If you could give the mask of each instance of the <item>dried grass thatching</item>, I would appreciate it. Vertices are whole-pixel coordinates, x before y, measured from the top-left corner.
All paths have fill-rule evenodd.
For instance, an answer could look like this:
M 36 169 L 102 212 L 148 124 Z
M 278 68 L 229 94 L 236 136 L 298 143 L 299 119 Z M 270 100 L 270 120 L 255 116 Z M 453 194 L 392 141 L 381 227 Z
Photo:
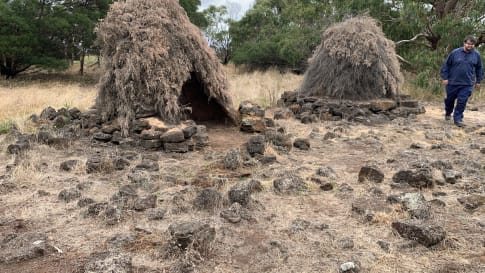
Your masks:
M 125 135 L 129 132 L 130 122 L 139 117 L 157 115 L 163 120 L 172 123 L 178 123 L 188 112 L 194 120 L 218 120 L 225 119 L 235 123 L 237 117 L 227 90 L 228 85 L 222 67 L 213 51 L 207 44 L 197 27 L 190 23 L 189 19 L 177 0 L 128 0 L 116 2 L 112 5 L 106 17 L 99 25 L 97 31 L 98 40 L 102 46 L 103 74 L 100 80 L 99 91 L 96 101 L 96 106 L 105 121 L 118 119 Z
M 395 98 L 399 93 L 401 84 L 403 80 L 393 42 L 385 38 L 384 33 L 374 19 L 364 16 L 349 19 L 341 23 L 336 24 L 325 30 L 322 36 L 322 42 L 316 50 L 309 62 L 309 67 L 305 74 L 300 90 L 302 95 L 313 96 L 313 95 L 339 99 L 362 100 L 381 98 Z

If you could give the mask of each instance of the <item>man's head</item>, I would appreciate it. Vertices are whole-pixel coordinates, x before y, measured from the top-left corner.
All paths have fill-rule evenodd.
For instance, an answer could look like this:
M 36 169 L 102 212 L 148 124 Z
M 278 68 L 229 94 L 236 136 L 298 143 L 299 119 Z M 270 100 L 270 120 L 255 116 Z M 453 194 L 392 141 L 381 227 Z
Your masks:
M 472 36 L 467 36 L 464 40 L 464 50 L 468 52 L 472 51 L 474 49 L 475 45 L 477 42 L 476 38 Z

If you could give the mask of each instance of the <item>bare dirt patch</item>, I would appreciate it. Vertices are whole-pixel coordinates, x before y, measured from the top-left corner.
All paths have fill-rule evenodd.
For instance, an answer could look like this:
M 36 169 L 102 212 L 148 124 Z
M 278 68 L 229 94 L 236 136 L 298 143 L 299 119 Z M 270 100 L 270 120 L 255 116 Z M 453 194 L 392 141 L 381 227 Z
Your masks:
M 310 150 L 293 149 L 285 153 L 267 142 L 266 150 L 276 154 L 276 162 L 264 164 L 256 160 L 249 160 L 235 170 L 224 169 L 222 162 L 230 149 L 244 150 L 244 144 L 252 135 L 230 128 L 207 126 L 210 143 L 204 150 L 180 154 L 149 151 L 104 144 L 85 139 L 74 141 L 65 149 L 36 144 L 19 156 L 6 153 L 8 145 L 14 142 L 14 137 L 1 136 L 0 179 L 0 272 L 12 273 L 29 272 L 338 272 L 352 267 L 361 272 L 484 272 L 485 240 L 485 223 L 483 199 L 485 195 L 485 105 L 471 105 L 465 115 L 466 126 L 463 130 L 444 120 L 441 104 L 427 104 L 425 113 L 409 119 L 398 118 L 387 124 L 371 126 L 341 121 L 328 121 L 308 124 L 292 119 L 275 121 L 294 139 L 301 137 L 309 140 Z M 419 221 L 441 227 L 446 231 L 446 238 L 430 248 L 405 238 L 392 228 L 392 222 L 411 220 L 412 215 L 399 196 L 405 193 L 421 193 L 431 214 L 429 219 Z M 413 171 L 427 169 L 432 176 L 432 187 L 416 188 L 392 180 L 395 174 L 403 170 Z M 288 194 L 277 193 L 274 186 L 275 179 L 299 176 L 307 186 Z M 363 166 L 373 166 L 385 174 L 382 182 L 358 182 L 358 173 Z M 208 204 L 202 209 L 196 207 L 193 200 L 220 194 L 221 201 Z M 93 172 L 87 172 L 86 163 L 93 158 L 100 158 L 109 164 Z M 245 198 L 246 190 L 250 191 L 250 199 L 246 205 L 239 207 L 231 203 L 228 193 L 235 190 L 234 197 Z M 60 170 L 61 163 L 77 159 L 78 165 L 69 170 Z M 173 241 L 188 243 L 183 249 Z M 242 187 L 253 180 L 257 180 L 248 188 Z M 13 249 L 9 246 L 22 244 L 22 248 Z M 35 233 L 44 237 L 31 237 Z

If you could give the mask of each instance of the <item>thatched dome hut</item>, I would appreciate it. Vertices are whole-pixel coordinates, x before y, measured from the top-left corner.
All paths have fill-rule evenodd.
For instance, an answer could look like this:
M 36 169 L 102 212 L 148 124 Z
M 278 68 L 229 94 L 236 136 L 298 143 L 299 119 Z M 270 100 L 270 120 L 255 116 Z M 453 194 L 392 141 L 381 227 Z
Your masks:
M 233 108 L 232 101 L 227 91 L 228 85 L 222 67 L 213 51 L 207 44 L 198 28 L 192 24 L 177 0 L 127 0 L 113 3 L 106 17 L 99 25 L 97 31 L 98 40 L 102 48 L 103 72 L 99 85 L 99 91 L 96 101 L 96 107 L 101 114 L 104 121 L 118 120 L 125 136 L 129 131 L 130 125 L 135 118 L 157 116 L 168 123 L 177 123 L 185 118 L 201 121 L 209 120 L 231 122 L 237 121 L 236 112 Z
M 383 98 L 396 98 L 399 93 L 403 80 L 398 60 L 395 52 L 394 43 L 386 38 L 377 21 L 369 17 L 359 16 L 331 26 L 325 30 L 322 36 L 322 41 L 309 61 L 309 67 L 304 76 L 302 84 L 299 90 L 301 96 L 321 96 L 335 99 L 364 100 Z

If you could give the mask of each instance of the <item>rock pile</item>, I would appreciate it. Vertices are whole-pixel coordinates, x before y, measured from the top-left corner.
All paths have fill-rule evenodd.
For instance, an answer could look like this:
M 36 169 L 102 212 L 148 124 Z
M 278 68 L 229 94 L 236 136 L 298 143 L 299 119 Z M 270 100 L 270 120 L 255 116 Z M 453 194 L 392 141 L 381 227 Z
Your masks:
M 88 136 L 96 142 L 103 143 L 108 143 L 128 147 L 141 147 L 147 150 L 159 150 L 169 152 L 173 152 L 184 153 L 190 151 L 199 150 L 207 146 L 209 142 L 207 131 L 205 125 L 197 125 L 193 120 L 187 120 L 178 125 L 167 124 L 155 117 L 148 117 L 136 119 L 131 126 L 131 130 L 128 136 L 121 135 L 121 126 L 116 121 L 109 123 L 102 123 L 99 113 L 96 109 L 92 109 L 82 112 L 76 108 L 69 109 L 63 108 L 56 110 L 52 107 L 48 107 L 41 112 L 40 116 L 34 115 L 30 117 L 31 121 L 40 126 L 39 133 L 33 138 L 44 144 L 66 146 L 70 140 L 76 139 L 82 136 Z M 25 138 L 12 145 L 10 149 L 12 153 L 18 153 L 28 148 L 28 143 Z
M 298 91 L 288 91 L 283 93 L 278 103 L 279 106 L 288 108 L 297 119 L 306 124 L 321 121 L 333 121 L 346 120 L 366 124 L 384 123 L 400 117 L 406 118 L 415 115 L 425 113 L 425 108 L 416 101 L 405 95 L 401 95 L 399 102 L 388 99 L 384 99 L 368 101 L 335 100 L 317 97 L 300 97 Z M 275 113 L 274 119 L 283 119 L 292 116 L 288 111 L 280 111 Z

